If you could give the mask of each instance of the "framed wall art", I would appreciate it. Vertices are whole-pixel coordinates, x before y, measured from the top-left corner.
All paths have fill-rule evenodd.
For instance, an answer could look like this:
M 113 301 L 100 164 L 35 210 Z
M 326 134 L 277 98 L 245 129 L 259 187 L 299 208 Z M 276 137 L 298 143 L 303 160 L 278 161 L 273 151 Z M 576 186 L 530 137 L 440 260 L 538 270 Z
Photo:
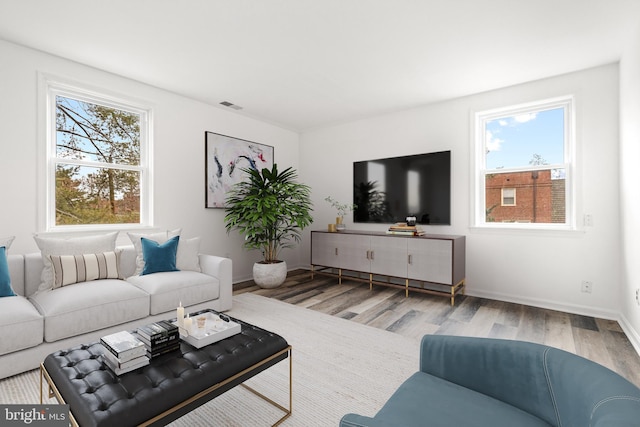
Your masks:
M 274 161 L 274 147 L 207 131 L 205 135 L 205 173 L 206 177 L 205 208 L 225 208 L 226 194 L 234 184 L 246 178 L 242 169 L 247 168 L 261 170 L 265 167 L 271 169 Z

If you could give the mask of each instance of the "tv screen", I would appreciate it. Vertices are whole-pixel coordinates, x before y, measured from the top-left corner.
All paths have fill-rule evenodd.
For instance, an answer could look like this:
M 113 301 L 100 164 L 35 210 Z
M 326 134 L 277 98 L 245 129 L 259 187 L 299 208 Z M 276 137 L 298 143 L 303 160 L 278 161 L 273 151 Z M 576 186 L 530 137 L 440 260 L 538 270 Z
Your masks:
M 414 216 L 418 224 L 443 225 L 450 225 L 450 220 L 451 151 L 438 152 L 407 156 L 354 162 L 353 166 L 354 188 L 354 202 L 357 206 L 354 212 L 354 222 L 367 223 L 386 223 L 405 222 L 407 216 Z

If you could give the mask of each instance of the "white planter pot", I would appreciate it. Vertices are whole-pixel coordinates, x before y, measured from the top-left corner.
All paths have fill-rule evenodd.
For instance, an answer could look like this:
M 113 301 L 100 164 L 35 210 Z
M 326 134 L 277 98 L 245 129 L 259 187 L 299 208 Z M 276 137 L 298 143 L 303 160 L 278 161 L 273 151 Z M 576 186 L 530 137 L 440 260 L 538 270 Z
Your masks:
M 253 278 L 255 283 L 262 288 L 275 288 L 281 285 L 285 281 L 287 274 L 287 266 L 285 261 L 280 261 L 282 262 L 267 264 L 259 263 L 255 263 L 253 267 Z

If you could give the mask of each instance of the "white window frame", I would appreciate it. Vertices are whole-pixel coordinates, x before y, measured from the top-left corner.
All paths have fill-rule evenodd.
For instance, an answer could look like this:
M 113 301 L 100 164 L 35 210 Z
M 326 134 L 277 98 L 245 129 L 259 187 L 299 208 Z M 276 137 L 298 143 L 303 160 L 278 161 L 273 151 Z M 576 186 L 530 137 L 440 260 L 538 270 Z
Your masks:
M 473 127 L 471 140 L 472 148 L 472 183 L 471 224 L 472 228 L 500 229 L 517 229 L 571 231 L 577 229 L 576 198 L 576 160 L 575 137 L 575 101 L 573 95 L 568 95 L 539 101 L 475 112 L 472 113 Z M 495 119 L 540 111 L 549 110 L 564 107 L 564 163 L 548 165 L 536 165 L 514 168 L 486 169 L 486 123 Z M 565 223 L 561 224 L 549 223 L 500 222 L 486 222 L 486 175 L 493 173 L 519 172 L 533 170 L 551 169 L 563 168 L 566 174 L 565 189 L 566 193 L 565 198 Z
M 41 99 L 44 120 L 39 121 L 44 128 L 44 152 L 41 156 L 44 168 L 44 176 L 38 177 L 43 186 L 40 192 L 43 196 L 44 201 L 41 205 L 39 219 L 41 231 L 51 232 L 64 231 L 122 230 L 149 227 L 153 226 L 152 197 L 153 192 L 152 183 L 151 151 L 152 145 L 152 110 L 150 106 L 137 100 L 105 90 L 99 89 L 53 77 L 40 75 L 40 91 L 43 95 Z M 134 113 L 140 115 L 140 165 L 118 165 L 118 169 L 132 170 L 140 173 L 140 223 L 61 225 L 56 225 L 55 206 L 55 174 L 57 161 L 56 152 L 56 99 L 58 95 Z M 97 162 L 79 160 L 59 159 L 66 163 L 71 163 L 86 166 L 103 168 L 104 164 Z

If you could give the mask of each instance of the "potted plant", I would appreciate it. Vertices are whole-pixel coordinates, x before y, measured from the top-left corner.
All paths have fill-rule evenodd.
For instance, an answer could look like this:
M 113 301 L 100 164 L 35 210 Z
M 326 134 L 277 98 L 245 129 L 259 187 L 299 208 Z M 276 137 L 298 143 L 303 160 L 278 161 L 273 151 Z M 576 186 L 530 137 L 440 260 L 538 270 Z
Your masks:
M 345 204 L 341 203 L 334 199 L 330 196 L 327 196 L 324 200 L 330 203 L 332 207 L 337 210 L 336 223 L 336 228 L 339 230 L 344 230 L 345 227 L 343 223 L 343 219 L 345 215 L 346 215 L 348 211 L 352 211 L 358 207 L 354 204 Z
M 225 226 L 228 234 L 231 230 L 238 230 L 245 238 L 244 247 L 248 249 L 258 249 L 262 251 L 263 260 L 254 264 L 253 271 L 254 282 L 262 287 L 277 287 L 285 281 L 287 270 L 286 263 L 278 258 L 279 251 L 284 248 L 289 248 L 300 242 L 302 230 L 314 221 L 311 215 L 312 207 L 309 186 L 296 182 L 297 172 L 290 167 L 279 173 L 276 163 L 271 170 L 265 168 L 260 171 L 253 169 L 243 169 L 248 175 L 248 179 L 235 184 L 226 197 L 227 211 L 225 217 Z

